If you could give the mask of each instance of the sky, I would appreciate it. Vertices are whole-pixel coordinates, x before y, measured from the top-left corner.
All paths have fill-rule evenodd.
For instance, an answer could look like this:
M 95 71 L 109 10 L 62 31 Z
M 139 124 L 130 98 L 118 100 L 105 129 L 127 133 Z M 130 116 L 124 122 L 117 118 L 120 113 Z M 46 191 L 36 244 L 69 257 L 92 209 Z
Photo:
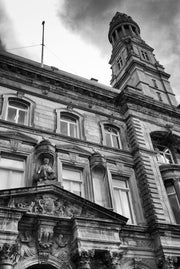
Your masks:
M 42 30 L 42 21 L 45 21 L 44 34 L 45 47 L 44 50 L 44 63 L 50 66 L 54 66 L 60 69 L 89 79 L 93 77 L 103 84 L 110 85 L 111 73 L 110 65 L 108 64 L 111 54 L 111 45 L 108 40 L 109 23 L 117 11 L 128 14 L 137 22 L 141 29 L 141 37 L 153 48 L 157 60 L 165 67 L 165 71 L 171 75 L 170 82 L 180 104 L 180 90 L 179 92 L 180 79 L 180 0 L 0 0 L 0 48 L 12 53 L 40 62 L 41 58 Z

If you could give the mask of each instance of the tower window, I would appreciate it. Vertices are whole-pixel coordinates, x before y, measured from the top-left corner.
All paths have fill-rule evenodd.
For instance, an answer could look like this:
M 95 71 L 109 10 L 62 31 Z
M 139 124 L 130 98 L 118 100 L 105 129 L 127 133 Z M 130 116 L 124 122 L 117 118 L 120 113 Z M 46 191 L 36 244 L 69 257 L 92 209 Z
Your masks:
M 141 54 L 143 59 L 147 61 L 151 61 L 150 60 L 149 56 L 147 52 L 143 50 L 141 50 Z
M 152 79 L 153 85 L 155 88 L 159 88 L 158 87 L 157 83 L 155 79 Z
M 124 64 L 122 56 L 120 56 L 117 61 L 118 68 L 121 69 L 122 68 Z
M 163 100 L 160 92 L 156 92 L 158 97 L 158 100 L 162 102 Z

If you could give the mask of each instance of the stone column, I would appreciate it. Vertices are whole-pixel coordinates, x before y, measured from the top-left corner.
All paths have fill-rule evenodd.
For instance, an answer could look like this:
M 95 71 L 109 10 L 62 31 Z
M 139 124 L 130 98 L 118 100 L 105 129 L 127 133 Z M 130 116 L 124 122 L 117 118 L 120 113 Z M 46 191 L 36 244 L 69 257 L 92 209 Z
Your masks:
M 18 245 L 16 244 L 12 244 L 4 243 L 4 244 L 0 249 L 0 269 L 12 269 L 16 263 L 16 262 L 18 255 Z

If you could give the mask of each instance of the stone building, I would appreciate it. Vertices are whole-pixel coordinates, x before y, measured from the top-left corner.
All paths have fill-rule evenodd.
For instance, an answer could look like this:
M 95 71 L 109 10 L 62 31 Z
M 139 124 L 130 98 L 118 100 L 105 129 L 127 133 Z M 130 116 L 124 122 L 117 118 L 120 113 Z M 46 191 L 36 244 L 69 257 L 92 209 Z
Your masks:
M 180 111 L 168 80 L 169 76 L 153 54 L 153 49 L 141 39 L 139 26 L 128 15 L 116 13 L 110 24 L 108 39 L 112 45 L 112 54 L 109 62 L 112 68 L 111 87 L 102 85 L 94 80 L 88 80 L 68 73 L 51 66 L 42 66 L 36 62 L 5 52 L 0 51 L 0 255 L 0 268 L 7 269 L 59 269 L 104 269 L 108 268 L 119 269 L 135 269 L 180 268 L 180 164 Z

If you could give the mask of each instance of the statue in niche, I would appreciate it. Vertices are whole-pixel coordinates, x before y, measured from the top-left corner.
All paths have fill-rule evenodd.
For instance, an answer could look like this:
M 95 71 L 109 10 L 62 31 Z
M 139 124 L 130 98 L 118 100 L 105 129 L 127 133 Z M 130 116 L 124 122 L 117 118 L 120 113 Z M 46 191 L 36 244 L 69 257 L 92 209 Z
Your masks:
M 43 159 L 43 163 L 39 168 L 37 172 L 38 180 L 40 182 L 48 180 L 55 180 L 56 178 L 55 173 L 51 165 L 50 166 L 50 162 L 49 158 L 46 157 Z

